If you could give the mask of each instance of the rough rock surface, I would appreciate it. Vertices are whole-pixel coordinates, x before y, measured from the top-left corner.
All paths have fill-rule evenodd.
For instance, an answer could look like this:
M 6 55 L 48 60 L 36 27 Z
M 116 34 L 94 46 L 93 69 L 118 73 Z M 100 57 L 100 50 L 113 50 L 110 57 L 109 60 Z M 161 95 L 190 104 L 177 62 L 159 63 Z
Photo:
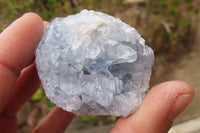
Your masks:
M 36 49 L 36 63 L 38 72 L 47 96 L 53 103 L 67 111 L 73 112 L 78 115 L 105 115 L 126 116 L 135 111 L 139 106 L 148 90 L 151 70 L 154 60 L 154 55 L 152 49 L 144 44 L 145 42 L 143 38 L 138 34 L 136 30 L 118 19 L 103 13 L 92 11 L 84 10 L 75 15 L 71 15 L 65 18 L 57 18 L 50 23 L 45 30 L 42 38 Z

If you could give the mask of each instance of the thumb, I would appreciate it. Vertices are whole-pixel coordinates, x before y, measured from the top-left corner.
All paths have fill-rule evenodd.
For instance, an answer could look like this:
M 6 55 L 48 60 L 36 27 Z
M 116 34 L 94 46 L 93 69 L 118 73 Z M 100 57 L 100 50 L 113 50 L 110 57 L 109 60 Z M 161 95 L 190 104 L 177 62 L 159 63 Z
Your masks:
M 194 92 L 190 85 L 184 82 L 178 81 L 169 81 L 171 82 L 166 82 L 158 85 L 152 88 L 146 96 L 142 104 L 138 110 L 133 114 L 129 116 L 126 118 L 120 118 L 115 125 L 111 132 L 112 133 L 163 133 L 167 133 L 172 124 L 172 122 L 176 116 L 180 114 L 187 106 L 191 101 L 194 95 Z

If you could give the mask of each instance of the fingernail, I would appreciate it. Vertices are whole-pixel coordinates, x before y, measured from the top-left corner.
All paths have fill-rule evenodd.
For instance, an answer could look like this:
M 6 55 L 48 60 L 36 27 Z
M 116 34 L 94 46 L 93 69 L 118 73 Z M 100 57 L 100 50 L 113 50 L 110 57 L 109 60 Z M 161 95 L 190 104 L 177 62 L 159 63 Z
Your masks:
M 170 121 L 172 121 L 184 110 L 191 101 L 194 95 L 192 94 L 186 94 L 178 96 L 177 100 L 176 101 L 170 111 L 168 115 Z

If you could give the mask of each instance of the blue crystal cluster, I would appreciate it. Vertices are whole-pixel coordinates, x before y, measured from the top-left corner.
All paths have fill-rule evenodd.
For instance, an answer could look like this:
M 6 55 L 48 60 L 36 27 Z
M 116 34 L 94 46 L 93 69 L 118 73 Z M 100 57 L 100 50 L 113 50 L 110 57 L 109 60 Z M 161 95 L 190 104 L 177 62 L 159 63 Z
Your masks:
M 154 60 L 154 55 L 152 49 L 144 44 L 145 42 L 135 29 L 124 23 L 122 21 L 111 16 L 103 13 L 93 11 L 84 10 L 75 15 L 71 15 L 65 18 L 57 18 L 50 23 L 45 30 L 42 38 L 36 49 L 36 66 L 46 94 L 49 99 L 58 106 L 64 109 L 64 110 L 72 112 L 78 115 L 104 115 L 127 116 L 136 110 L 139 106 L 148 90 L 151 70 Z

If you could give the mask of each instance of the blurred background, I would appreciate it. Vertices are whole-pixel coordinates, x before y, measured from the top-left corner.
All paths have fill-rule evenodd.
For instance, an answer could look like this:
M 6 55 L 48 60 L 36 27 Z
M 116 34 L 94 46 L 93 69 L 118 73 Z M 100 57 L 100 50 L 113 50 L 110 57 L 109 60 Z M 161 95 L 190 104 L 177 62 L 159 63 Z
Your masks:
M 200 98 L 200 71 L 199 73 L 200 60 L 200 0 L 0 0 L 0 32 L 4 30 L 11 22 L 22 15 L 26 12 L 37 12 L 45 21 L 50 21 L 56 17 L 63 17 L 80 12 L 83 9 L 91 9 L 109 14 L 119 18 L 126 23 L 136 28 L 141 35 L 145 38 L 146 44 L 152 47 L 155 53 L 155 61 L 150 86 L 152 86 L 167 80 L 182 80 L 187 82 L 192 85 L 195 90 L 196 95 L 192 103 L 174 122 L 174 126 L 193 120 L 198 119 L 200 115 L 200 104 L 199 106 Z M 29 133 L 48 113 L 55 105 L 46 98 L 42 88 L 42 85 L 30 100 L 24 106 L 18 114 L 19 122 L 18 128 L 20 133 Z M 86 116 L 82 117 L 77 117 L 74 119 L 66 133 L 105 133 L 109 132 L 117 118 L 113 116 Z M 174 130 L 173 133 L 180 133 Z M 200 121 L 199 123 L 198 122 L 200 128 Z

